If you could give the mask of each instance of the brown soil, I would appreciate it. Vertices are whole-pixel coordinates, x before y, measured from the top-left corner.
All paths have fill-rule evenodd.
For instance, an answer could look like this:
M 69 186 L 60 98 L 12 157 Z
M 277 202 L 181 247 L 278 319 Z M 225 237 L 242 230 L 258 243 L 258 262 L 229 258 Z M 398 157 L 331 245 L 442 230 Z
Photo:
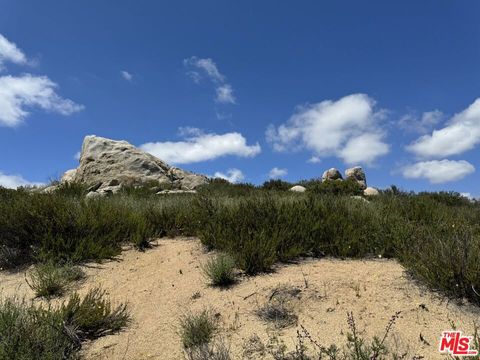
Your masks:
M 451 329 L 451 322 L 466 333 L 472 335 L 474 321 L 480 319 L 480 309 L 467 304 L 459 305 L 427 290 L 409 278 L 403 267 L 393 260 L 338 260 L 332 259 L 306 260 L 299 263 L 279 266 L 273 273 L 254 277 L 241 277 L 237 284 L 228 289 L 212 288 L 202 274 L 201 266 L 211 254 L 204 253 L 198 239 L 161 239 L 154 248 L 143 253 L 132 250 L 124 251 L 118 260 L 84 267 L 88 277 L 79 287 L 78 292 L 83 293 L 93 286 L 102 286 L 114 302 L 128 302 L 133 319 L 132 325 L 121 333 L 105 337 L 86 345 L 82 354 L 88 359 L 184 359 L 179 334 L 179 319 L 183 314 L 209 308 L 219 316 L 221 329 L 217 336 L 229 344 L 234 359 L 271 359 L 267 348 L 265 356 L 259 350 L 261 346 L 248 340 L 256 334 L 266 347 L 275 337 L 282 340 L 290 350 L 295 348 L 297 325 L 280 330 L 258 318 L 254 311 L 269 300 L 274 289 L 281 285 L 298 289 L 292 293 L 290 301 L 298 318 L 298 325 L 304 326 L 315 340 L 324 345 L 336 344 L 343 347 L 348 330 L 347 313 L 352 311 L 362 335 L 369 339 L 374 335 L 382 336 L 390 318 L 397 310 L 402 312 L 387 341 L 390 348 L 402 353 L 408 352 L 410 360 L 413 355 L 421 355 L 428 359 L 442 359 L 437 350 L 439 338 L 443 330 Z M 0 293 L 2 297 L 16 295 L 33 298 L 33 294 L 25 282 L 24 273 L 10 274 L 0 273 Z

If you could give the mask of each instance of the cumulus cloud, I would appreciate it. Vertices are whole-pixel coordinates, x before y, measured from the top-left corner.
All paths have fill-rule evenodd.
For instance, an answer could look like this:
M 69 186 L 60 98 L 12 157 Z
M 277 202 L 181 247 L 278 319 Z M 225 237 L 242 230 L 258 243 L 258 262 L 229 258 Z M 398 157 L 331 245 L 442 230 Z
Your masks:
M 15 43 L 11 42 L 0 33 L 0 70 L 4 69 L 4 64 L 8 62 L 19 64 L 27 64 L 27 58 L 23 52 L 17 47 Z
M 226 82 L 226 77 L 220 73 L 216 64 L 211 58 L 200 58 L 193 56 L 190 58 L 182 60 L 184 65 L 187 69 L 187 75 L 196 83 L 200 83 L 203 78 L 205 77 L 211 81 L 215 86 L 216 95 L 215 100 L 217 103 L 228 104 L 236 104 L 236 99 L 233 93 L 234 91 L 232 86 Z
M 389 153 L 389 145 L 384 142 L 384 133 L 380 123 L 384 116 L 384 111 L 375 111 L 375 101 L 364 94 L 353 94 L 342 98 L 336 101 L 328 100 L 318 103 L 299 107 L 287 122 L 276 128 L 271 124 L 267 130 L 266 137 L 276 151 L 289 151 L 303 149 L 312 150 L 314 158 L 333 156 L 341 158 L 347 164 L 362 163 L 372 164 L 378 157 Z
M 437 110 L 432 110 L 434 111 L 425 112 L 419 117 L 414 113 L 405 114 L 400 118 L 398 122 L 398 126 L 402 129 L 408 132 L 415 133 L 424 134 L 430 131 L 436 125 L 441 121 L 444 115 L 441 111 Z
M 253 157 L 257 155 L 261 152 L 260 144 L 248 145 L 246 140 L 241 133 L 234 132 L 222 134 L 208 133 L 204 133 L 200 130 L 195 128 L 181 128 L 181 135 L 186 139 L 178 142 L 152 142 L 141 145 L 141 149 L 154 155 L 167 162 L 175 164 L 183 164 L 192 163 L 215 159 L 221 157 L 231 155 L 242 157 Z
M 69 115 L 75 112 L 82 110 L 83 106 L 79 105 L 68 99 L 61 98 L 56 92 L 58 85 L 45 76 L 35 76 L 28 74 L 20 76 L 14 76 L 8 75 L 0 77 L 0 125 L 13 127 L 22 122 L 29 114 L 28 109 L 37 107 L 47 111 L 55 112 L 64 115 Z M 6 62 L 11 62 L 17 64 L 28 64 L 29 62 L 24 53 L 13 43 L 0 34 L 0 70 L 2 70 Z
M 436 160 L 419 162 L 403 167 L 402 172 L 403 176 L 410 179 L 426 179 L 431 183 L 435 184 L 461 180 L 462 179 L 475 171 L 474 166 L 465 160 L 456 161 L 444 159 L 442 160 Z
M 480 98 L 478 98 L 466 109 L 455 115 L 447 122 L 446 126 L 439 130 L 435 130 L 429 135 L 422 136 L 411 144 L 407 146 L 407 150 L 422 158 L 427 158 L 434 159 L 453 155 L 457 155 L 472 149 L 480 143 Z
M 37 183 L 31 182 L 23 178 L 22 176 L 18 175 L 8 175 L 1 172 L 0 173 L 0 187 L 15 189 L 21 186 L 38 186 L 42 185 L 41 183 Z
M 339 150 L 338 155 L 341 158 L 347 163 L 351 164 L 356 163 L 364 163 L 371 164 L 378 157 L 387 154 L 389 151 L 389 145 L 382 141 L 383 135 L 379 133 L 365 133 L 349 139 L 341 150 Z
M 268 175 L 270 179 L 277 179 L 285 176 L 288 174 L 288 170 L 284 168 L 281 168 L 275 167 L 271 169 Z
M 242 182 L 245 178 L 245 177 L 241 170 L 235 168 L 231 168 L 233 169 L 229 169 L 226 173 L 218 172 L 217 171 L 214 175 L 215 178 L 221 178 L 226 180 L 232 183 L 237 183 Z
M 76 112 L 81 111 L 84 107 L 68 99 L 61 98 L 56 92 L 58 85 L 45 76 L 34 76 L 28 74 L 18 77 L 14 77 L 9 75 L 0 77 L 0 125 L 4 125 L 12 127 L 17 125 L 29 115 L 28 108 L 38 107 L 44 110 L 58 113 L 62 115 L 69 115 Z
M 122 69 L 121 74 L 122 78 L 128 81 L 132 81 L 133 77 L 133 75 L 127 71 L 123 70 Z

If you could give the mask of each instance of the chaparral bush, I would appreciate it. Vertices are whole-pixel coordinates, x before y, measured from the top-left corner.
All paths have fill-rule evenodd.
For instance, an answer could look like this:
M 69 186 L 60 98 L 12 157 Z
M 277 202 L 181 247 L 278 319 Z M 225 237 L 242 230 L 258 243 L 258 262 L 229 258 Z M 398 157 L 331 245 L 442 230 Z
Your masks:
M 76 294 L 71 295 L 70 298 L 57 307 L 50 306 L 44 307 L 34 305 L 21 299 L 15 298 L 0 300 L 0 360 L 21 360 L 25 359 L 40 360 L 54 360 L 77 359 L 83 341 L 97 338 L 101 336 L 117 332 L 126 326 L 130 320 L 130 316 L 125 305 L 121 304 L 114 308 L 104 296 L 104 292 L 95 287 L 82 299 Z
M 198 189 L 198 194 L 155 195 L 151 189 L 128 189 L 110 197 L 90 200 L 85 198 L 83 187 L 71 185 L 51 194 L 43 194 L 25 189 L 15 190 L 0 189 L 0 268 L 13 267 L 25 262 L 37 261 L 59 263 L 102 259 L 117 255 L 126 241 L 141 249 L 146 248 L 152 238 L 164 236 L 198 236 L 207 249 L 216 249 L 231 255 L 237 267 L 249 274 L 269 271 L 276 262 L 286 262 L 301 256 L 374 257 L 395 257 L 414 275 L 434 288 L 456 297 L 465 297 L 480 305 L 480 203 L 465 198 L 456 193 L 408 193 L 393 187 L 366 201 L 359 196 L 360 192 L 357 185 L 349 181 L 321 183 L 317 180 L 300 182 L 307 188 L 307 193 L 294 193 L 278 190 L 287 186 L 281 182 L 271 182 L 258 188 L 250 184 L 230 184 L 223 180 L 216 179 Z

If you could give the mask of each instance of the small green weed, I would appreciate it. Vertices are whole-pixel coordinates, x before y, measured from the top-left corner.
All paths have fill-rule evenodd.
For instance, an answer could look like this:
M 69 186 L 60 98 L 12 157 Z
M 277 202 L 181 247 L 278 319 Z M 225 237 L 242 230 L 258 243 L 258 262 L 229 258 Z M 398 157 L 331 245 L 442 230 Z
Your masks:
M 204 275 L 211 280 L 212 285 L 217 286 L 229 286 L 235 282 L 235 264 L 233 259 L 230 255 L 226 254 L 219 254 L 214 257 L 210 259 L 204 264 L 203 269 Z
M 191 313 L 184 315 L 180 321 L 180 333 L 183 345 L 185 349 L 201 346 L 210 343 L 217 328 L 217 321 L 211 311 L 206 309 L 196 314 Z
M 59 296 L 63 295 L 71 283 L 78 281 L 84 278 L 85 274 L 81 268 L 77 266 L 67 265 L 56 265 L 51 262 L 43 264 L 37 264 L 28 272 L 26 281 L 30 287 L 34 290 L 37 297 L 46 297 Z

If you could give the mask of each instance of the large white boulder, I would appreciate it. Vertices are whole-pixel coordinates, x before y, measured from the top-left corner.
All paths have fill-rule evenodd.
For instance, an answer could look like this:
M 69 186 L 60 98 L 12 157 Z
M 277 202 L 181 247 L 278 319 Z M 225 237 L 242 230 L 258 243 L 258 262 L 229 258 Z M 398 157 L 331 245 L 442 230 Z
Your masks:
M 365 189 L 367 188 L 366 177 L 365 173 L 362 168 L 363 167 L 357 166 L 352 168 L 346 169 L 345 174 L 345 178 L 346 180 L 350 179 L 355 181 L 360 185 L 361 189 Z
M 339 170 L 335 168 L 330 168 L 323 173 L 322 178 L 322 182 L 329 180 L 343 180 L 342 176 Z
M 372 187 L 367 187 L 363 192 L 365 196 L 375 196 L 379 195 L 379 191 L 376 189 Z
M 100 192 L 104 188 L 122 185 L 140 185 L 144 184 L 161 185 L 169 185 L 173 188 L 188 190 L 194 189 L 200 185 L 207 183 L 207 177 L 189 172 L 169 165 L 156 157 L 137 148 L 125 141 L 117 141 L 92 135 L 85 137 L 82 147 L 79 167 L 74 170 L 69 170 L 61 180 L 83 183 L 96 187 L 92 191 Z
M 296 185 L 289 189 L 289 190 L 293 192 L 298 192 L 302 193 L 306 191 L 306 188 L 302 186 L 298 185 Z

